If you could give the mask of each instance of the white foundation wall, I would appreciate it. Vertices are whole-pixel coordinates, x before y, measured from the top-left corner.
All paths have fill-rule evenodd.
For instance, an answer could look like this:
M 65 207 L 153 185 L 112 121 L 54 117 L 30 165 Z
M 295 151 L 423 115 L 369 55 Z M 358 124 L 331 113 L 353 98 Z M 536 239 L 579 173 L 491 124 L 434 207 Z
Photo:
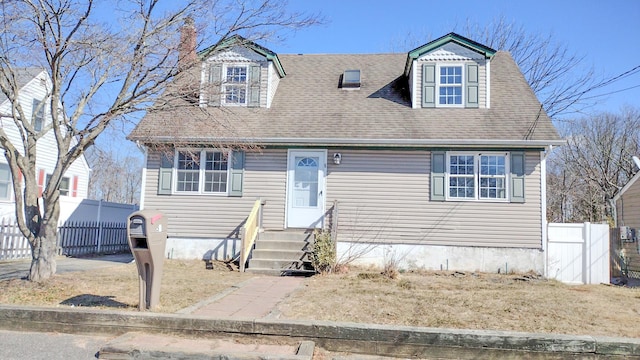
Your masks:
M 391 260 L 397 261 L 399 269 L 409 270 L 420 269 L 429 270 L 474 271 L 492 273 L 524 272 L 533 271 L 540 274 L 544 274 L 544 252 L 539 249 L 448 246 L 389 244 L 372 244 L 339 242 L 337 246 L 337 256 L 339 262 L 350 257 L 357 257 L 353 264 L 368 266 L 383 267 L 385 263 Z
M 179 259 L 190 260 L 194 259 L 203 260 L 219 260 L 223 261 L 233 259 L 240 251 L 240 239 L 220 238 L 189 238 L 169 237 L 166 243 L 165 254 L 168 259 Z

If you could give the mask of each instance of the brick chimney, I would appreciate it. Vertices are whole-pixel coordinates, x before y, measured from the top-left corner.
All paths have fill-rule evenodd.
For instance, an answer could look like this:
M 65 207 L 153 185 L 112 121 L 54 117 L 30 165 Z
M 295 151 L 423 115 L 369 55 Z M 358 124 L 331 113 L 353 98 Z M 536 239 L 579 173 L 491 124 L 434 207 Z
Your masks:
M 180 69 L 184 69 L 189 67 L 195 62 L 197 58 L 196 51 L 196 32 L 194 24 L 194 20 L 190 17 L 188 17 L 185 22 L 180 31 L 179 57 L 178 61 L 178 65 Z

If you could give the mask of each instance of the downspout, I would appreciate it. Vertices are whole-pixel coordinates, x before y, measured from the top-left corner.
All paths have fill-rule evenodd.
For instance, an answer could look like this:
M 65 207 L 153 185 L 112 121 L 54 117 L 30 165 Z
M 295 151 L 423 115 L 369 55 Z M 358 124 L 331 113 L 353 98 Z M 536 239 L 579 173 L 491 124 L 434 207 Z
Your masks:
M 548 154 L 552 151 L 554 145 L 548 145 L 547 149 L 540 152 L 541 159 L 540 163 L 541 175 L 541 226 L 543 259 L 543 275 L 546 279 L 548 276 L 548 229 L 548 225 L 546 217 L 547 215 L 547 204 L 546 169 L 546 158 Z
M 138 148 L 143 154 L 143 162 L 141 178 L 141 185 L 139 206 L 139 210 L 143 210 L 144 209 L 144 205 L 146 184 L 146 178 L 147 162 L 148 152 L 146 148 L 137 141 L 136 140 L 136 145 Z

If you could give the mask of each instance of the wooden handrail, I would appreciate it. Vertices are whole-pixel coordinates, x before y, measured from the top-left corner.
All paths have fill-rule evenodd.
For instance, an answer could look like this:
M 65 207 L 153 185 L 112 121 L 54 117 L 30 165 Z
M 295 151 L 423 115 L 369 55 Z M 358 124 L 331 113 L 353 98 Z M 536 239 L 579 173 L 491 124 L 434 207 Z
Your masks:
M 245 272 L 245 265 L 249 255 L 258 235 L 260 226 L 260 211 L 262 203 L 260 199 L 257 199 L 242 229 L 240 263 L 240 272 Z

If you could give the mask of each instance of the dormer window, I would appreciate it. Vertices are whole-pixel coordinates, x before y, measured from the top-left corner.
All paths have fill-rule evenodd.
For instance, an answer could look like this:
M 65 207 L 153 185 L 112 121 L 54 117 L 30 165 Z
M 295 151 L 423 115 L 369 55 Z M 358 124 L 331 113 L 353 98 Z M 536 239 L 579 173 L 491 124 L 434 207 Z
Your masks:
M 247 77 L 247 66 L 228 66 L 226 69 L 226 75 L 224 87 L 224 100 L 225 104 L 231 104 L 246 105 L 247 84 L 248 86 Z
M 438 94 L 438 104 L 442 106 L 459 106 L 463 104 L 462 98 L 463 100 L 462 66 L 441 66 L 439 71 Z
M 433 63 L 425 63 L 422 67 L 422 107 L 456 107 L 477 108 L 479 105 L 479 89 L 478 64 L 469 62 L 471 63 L 443 63 L 439 64 Z
M 262 69 L 260 64 L 250 64 L 242 65 L 235 63 L 225 64 L 217 63 L 209 64 L 208 75 L 208 81 L 202 88 L 202 93 L 201 102 L 203 99 L 208 106 L 214 106 L 227 105 L 236 106 L 259 107 L 261 103 L 261 73 Z

